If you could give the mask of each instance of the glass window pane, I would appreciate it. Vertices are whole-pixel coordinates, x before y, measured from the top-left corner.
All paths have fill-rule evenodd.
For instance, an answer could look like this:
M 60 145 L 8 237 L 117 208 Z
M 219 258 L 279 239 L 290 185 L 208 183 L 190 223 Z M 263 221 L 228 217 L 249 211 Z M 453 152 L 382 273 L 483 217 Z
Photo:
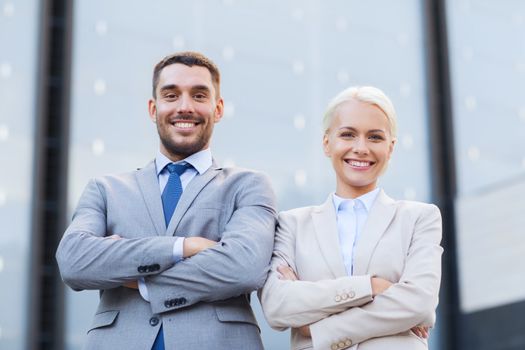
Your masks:
M 503 1 L 463 1 L 447 1 L 450 32 L 450 47 L 458 196 L 456 202 L 457 231 L 461 310 L 466 313 L 472 313 L 519 301 L 525 301 L 525 284 L 521 268 L 525 263 L 525 238 L 523 234 L 525 199 L 525 2 L 517 0 Z
M 25 344 L 27 318 L 31 317 L 26 306 L 28 297 L 29 252 L 32 196 L 34 129 L 36 67 L 37 29 L 39 1 L 0 1 L 0 79 L 0 159 L 2 171 L 0 171 L 0 278 L 1 282 L 0 295 L 0 349 L 23 349 Z

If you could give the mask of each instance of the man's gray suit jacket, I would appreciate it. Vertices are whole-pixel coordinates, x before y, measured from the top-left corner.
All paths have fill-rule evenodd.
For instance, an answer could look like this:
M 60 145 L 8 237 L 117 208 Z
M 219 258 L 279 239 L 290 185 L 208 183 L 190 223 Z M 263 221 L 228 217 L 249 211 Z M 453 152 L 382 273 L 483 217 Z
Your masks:
M 86 349 L 150 349 L 162 323 L 166 349 L 262 349 L 259 329 L 249 303 L 249 293 L 261 287 L 265 281 L 272 252 L 276 218 L 274 194 L 267 178 L 256 172 L 234 168 L 219 168 L 214 163 L 208 171 L 195 177 L 185 189 L 167 228 L 164 219 L 160 192 L 154 161 L 144 168 L 126 174 L 100 177 L 90 181 L 82 195 L 72 220 L 59 245 L 56 256 L 64 282 L 74 290 L 93 289 L 101 291 L 101 299 L 92 324 L 88 331 Z M 199 236 L 218 241 L 217 245 L 175 264 L 173 260 L 174 236 L 182 237 Z M 127 282 L 134 281 L 144 277 L 151 301 L 146 303 L 137 290 L 121 286 Z M 119 235 L 123 239 L 113 239 L 110 235 Z

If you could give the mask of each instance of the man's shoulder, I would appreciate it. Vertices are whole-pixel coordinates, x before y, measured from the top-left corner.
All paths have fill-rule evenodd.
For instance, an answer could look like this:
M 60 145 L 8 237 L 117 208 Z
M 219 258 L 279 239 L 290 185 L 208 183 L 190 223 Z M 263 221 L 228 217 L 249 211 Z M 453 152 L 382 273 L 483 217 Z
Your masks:
M 236 181 L 241 180 L 263 179 L 267 179 L 269 177 L 264 173 L 257 170 L 246 168 L 233 166 L 231 167 L 221 167 L 219 168 L 221 172 L 223 178 L 227 179 L 236 180 Z
M 154 166 L 151 162 L 143 167 L 138 167 L 132 170 L 124 172 L 119 172 L 109 173 L 101 175 L 96 176 L 91 180 L 98 184 L 108 184 L 123 183 L 127 183 L 136 181 L 137 174 L 150 172 L 154 175 L 155 174 L 154 170 Z

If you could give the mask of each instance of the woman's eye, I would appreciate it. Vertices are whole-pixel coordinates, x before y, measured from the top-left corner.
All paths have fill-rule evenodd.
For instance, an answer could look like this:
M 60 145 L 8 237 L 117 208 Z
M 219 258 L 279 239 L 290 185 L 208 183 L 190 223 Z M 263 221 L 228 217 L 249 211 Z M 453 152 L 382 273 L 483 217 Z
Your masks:
M 378 141 L 383 140 L 384 140 L 383 136 L 379 135 L 371 135 L 369 138 L 372 140 Z
M 353 133 L 349 132 L 345 132 L 341 134 L 340 135 L 340 136 L 346 138 L 353 137 L 354 135 Z

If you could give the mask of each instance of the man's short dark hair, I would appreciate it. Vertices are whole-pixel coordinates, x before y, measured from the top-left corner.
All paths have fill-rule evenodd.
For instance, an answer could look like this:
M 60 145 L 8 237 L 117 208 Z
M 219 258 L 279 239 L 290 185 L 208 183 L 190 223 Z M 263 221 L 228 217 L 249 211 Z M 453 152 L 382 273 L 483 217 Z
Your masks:
M 218 68 L 212 60 L 200 53 L 191 51 L 186 51 L 184 52 L 180 52 L 167 56 L 157 63 L 154 69 L 152 85 L 153 89 L 153 98 L 156 98 L 156 89 L 159 81 L 159 77 L 162 70 L 164 67 L 174 64 L 183 64 L 190 67 L 194 66 L 199 66 L 207 68 L 211 75 L 213 85 L 216 91 L 216 97 L 219 98 L 220 94 L 220 73 Z

